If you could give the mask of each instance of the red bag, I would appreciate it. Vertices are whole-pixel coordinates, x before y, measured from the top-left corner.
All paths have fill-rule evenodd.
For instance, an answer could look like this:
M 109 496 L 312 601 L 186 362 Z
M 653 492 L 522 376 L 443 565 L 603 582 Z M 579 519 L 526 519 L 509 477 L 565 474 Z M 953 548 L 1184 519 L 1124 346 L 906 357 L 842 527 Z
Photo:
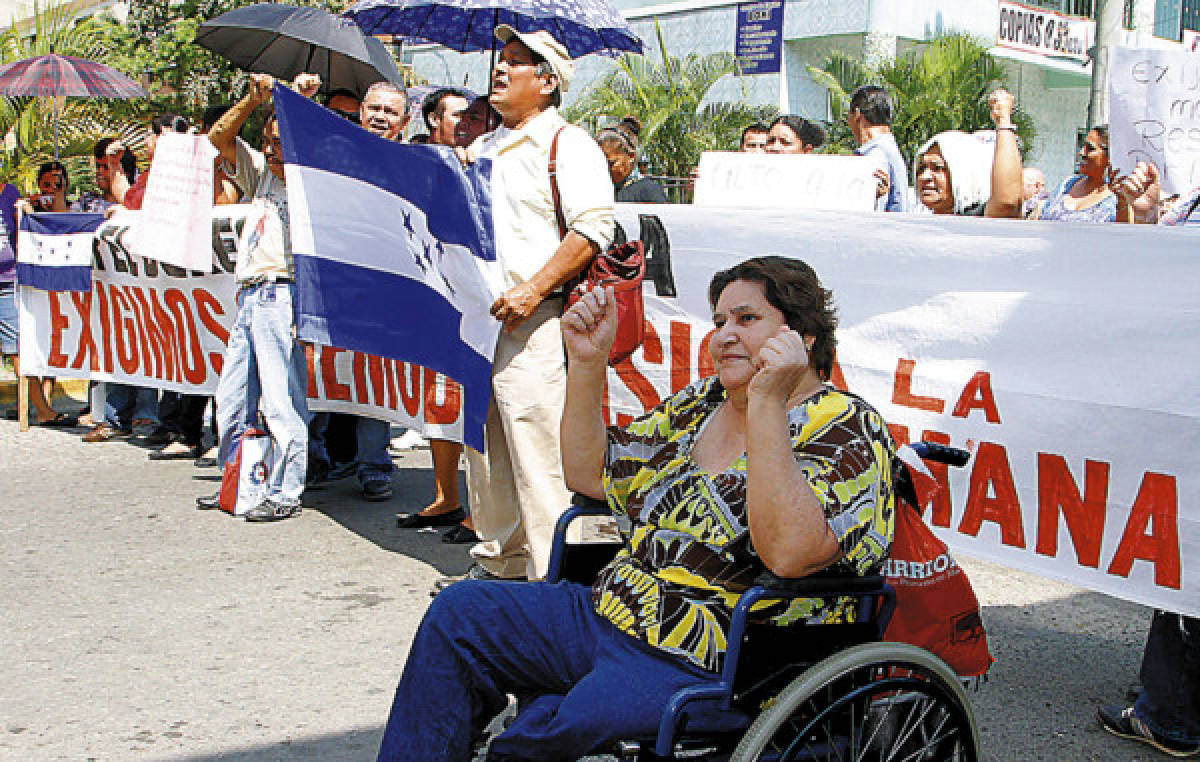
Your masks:
M 615 365 L 630 356 L 644 341 L 644 308 L 642 285 L 645 272 L 645 251 L 642 241 L 635 240 L 610 246 L 608 250 L 599 253 L 579 276 L 566 284 L 566 299 L 564 311 L 576 302 L 584 292 L 599 286 L 612 286 L 617 303 L 618 321 L 617 332 L 607 360 L 610 365 Z M 557 181 L 557 149 L 561 128 L 553 137 L 549 160 L 549 173 L 556 218 L 561 238 L 565 238 L 568 231 L 562 210 Z
M 905 502 L 897 501 L 894 538 L 885 568 L 885 577 L 896 593 L 896 608 L 883 637 L 886 641 L 909 643 L 923 648 L 942 658 L 960 677 L 977 677 L 986 673 L 994 661 L 989 649 L 977 598 L 965 573 L 952 557 L 945 544 L 932 533 L 915 509 Z M 922 479 L 923 474 L 910 466 L 915 488 L 923 501 L 937 485 L 932 478 Z
M 606 251 L 597 256 L 586 271 L 584 279 L 568 293 L 566 305 L 569 309 L 585 292 L 597 287 L 613 286 L 617 306 L 618 327 L 609 355 L 608 364 L 615 365 L 631 355 L 642 344 L 644 337 L 644 303 L 642 297 L 642 282 L 645 270 L 644 246 L 641 241 L 636 240 L 620 244 L 615 244 Z

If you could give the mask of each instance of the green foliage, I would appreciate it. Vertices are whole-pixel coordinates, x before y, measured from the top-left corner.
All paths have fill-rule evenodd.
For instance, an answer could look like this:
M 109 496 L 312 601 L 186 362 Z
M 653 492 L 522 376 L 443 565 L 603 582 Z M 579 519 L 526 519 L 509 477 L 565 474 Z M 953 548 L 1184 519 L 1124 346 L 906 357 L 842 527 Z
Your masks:
M 93 144 L 103 136 L 120 137 L 130 145 L 140 145 L 142 129 L 136 115 L 136 107 L 123 101 L 73 98 L 0 97 L 0 134 L 6 135 L 0 156 L 0 180 L 13 183 L 26 192 L 33 191 L 38 165 L 54 157 L 56 144 L 61 159 L 68 167 L 73 192 L 90 185 L 90 159 Z M 40 13 L 35 3 L 35 14 L 30 24 L 19 26 L 15 23 L 0 35 L 0 62 L 8 63 L 52 52 L 97 60 L 103 57 L 103 50 L 87 25 L 75 25 L 69 5 L 63 4 Z
M 738 103 L 703 103 L 715 84 L 724 78 L 740 76 L 736 59 L 730 54 L 688 55 L 681 59 L 668 56 L 660 32 L 659 43 L 663 52 L 661 64 L 648 62 L 644 57 L 627 55 L 617 60 L 615 69 L 566 112 L 566 118 L 593 129 L 631 114 L 641 120 L 643 126 L 640 138 L 642 154 L 649 160 L 653 173 L 676 177 L 686 177 L 697 163 L 702 152 L 710 150 L 736 150 L 743 127 L 755 121 L 771 121 L 775 115 L 774 108 Z
M 987 45 L 969 35 L 957 33 L 938 38 L 927 45 L 872 68 L 855 59 L 839 54 L 833 54 L 822 68 L 809 67 L 809 72 L 815 82 L 829 89 L 833 121 L 829 126 L 829 143 L 849 148 L 856 145 L 845 120 L 850 94 L 858 85 L 874 83 L 886 87 L 893 96 L 896 108 L 892 129 L 902 153 L 911 167 L 916 148 L 934 135 L 947 130 L 975 131 L 992 128 L 987 97 L 996 87 L 1008 87 L 1008 74 L 988 51 Z M 1017 105 L 1013 117 L 1023 154 L 1032 152 L 1037 136 L 1031 117 Z
M 209 105 L 231 102 L 244 95 L 248 80 L 245 73 L 235 68 L 224 59 L 192 42 L 201 23 L 238 7 L 251 4 L 255 0 L 130 0 L 128 18 L 123 26 L 110 16 L 98 16 L 88 22 L 108 53 L 103 62 L 149 85 L 150 98 L 143 106 L 147 113 L 175 113 L 194 118 Z M 344 3 L 334 0 L 294 0 L 289 4 L 317 6 L 338 13 Z

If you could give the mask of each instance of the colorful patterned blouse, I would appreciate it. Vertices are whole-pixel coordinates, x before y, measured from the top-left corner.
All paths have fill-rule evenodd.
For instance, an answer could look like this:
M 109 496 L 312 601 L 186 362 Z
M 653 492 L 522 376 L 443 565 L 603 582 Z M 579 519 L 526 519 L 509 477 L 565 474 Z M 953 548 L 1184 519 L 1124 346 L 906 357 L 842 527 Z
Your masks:
M 723 664 L 733 606 L 765 566 L 748 547 L 745 454 L 718 475 L 703 470 L 689 457 L 699 435 L 726 395 L 714 376 L 687 387 L 623 429 L 610 427 L 603 482 L 609 505 L 616 515 L 627 514 L 632 524 L 626 546 L 600 574 L 592 589 L 594 610 L 628 634 L 708 670 L 719 671 Z M 894 503 L 891 474 L 895 448 L 881 416 L 862 399 L 827 387 L 788 412 L 794 452 L 840 544 L 843 556 L 831 568 L 861 575 L 879 572 L 893 536 Z M 786 607 L 763 601 L 763 615 L 780 624 L 803 619 L 822 622 L 847 621 L 854 617 L 852 599 L 798 599 Z

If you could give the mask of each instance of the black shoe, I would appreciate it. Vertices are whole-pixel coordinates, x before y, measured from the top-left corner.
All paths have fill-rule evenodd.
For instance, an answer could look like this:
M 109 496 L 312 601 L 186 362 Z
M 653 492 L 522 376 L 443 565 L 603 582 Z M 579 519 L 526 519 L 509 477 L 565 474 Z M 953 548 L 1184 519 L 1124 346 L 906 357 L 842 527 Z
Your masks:
M 330 481 L 329 477 L 330 469 L 330 465 L 328 461 L 322 460 L 309 461 L 305 485 L 305 489 L 323 489 Z
M 159 426 L 142 439 L 144 443 L 150 445 L 166 445 L 176 440 L 175 434 L 164 427 Z
M 362 486 L 362 495 L 364 499 L 374 502 L 385 501 L 389 499 L 393 496 L 393 488 L 389 479 L 372 479 L 364 482 Z
M 207 496 L 200 496 L 195 499 L 196 506 L 198 510 L 214 510 L 220 508 L 219 504 L 220 492 Z
M 344 479 L 354 475 L 358 469 L 358 465 L 357 461 L 350 461 L 350 462 L 339 464 L 332 466 L 328 474 L 328 481 L 332 482 Z
M 480 538 L 475 531 L 459 523 L 443 534 L 442 539 L 442 543 L 455 544 L 466 544 L 479 542 Z
M 248 522 L 271 522 L 286 519 L 300 514 L 302 509 L 299 503 L 292 505 L 283 504 L 266 498 L 261 503 L 247 511 L 244 515 L 244 519 Z
M 1200 753 L 1200 745 L 1190 745 L 1186 746 L 1157 737 L 1136 715 L 1132 706 L 1125 708 L 1118 706 L 1104 706 L 1097 711 L 1097 719 L 1105 730 L 1117 736 L 1146 743 L 1163 753 L 1179 758 L 1193 757 Z
M 416 529 L 430 527 L 446 527 L 456 525 L 465 519 L 466 515 L 462 508 L 457 508 L 452 511 L 434 515 L 422 515 L 418 513 L 403 513 L 397 514 L 397 528 Z
M 171 452 L 167 452 L 165 447 L 162 449 L 150 452 L 147 456 L 149 460 L 155 461 L 176 460 L 196 460 L 203 452 L 200 447 L 195 447 L 180 451 Z

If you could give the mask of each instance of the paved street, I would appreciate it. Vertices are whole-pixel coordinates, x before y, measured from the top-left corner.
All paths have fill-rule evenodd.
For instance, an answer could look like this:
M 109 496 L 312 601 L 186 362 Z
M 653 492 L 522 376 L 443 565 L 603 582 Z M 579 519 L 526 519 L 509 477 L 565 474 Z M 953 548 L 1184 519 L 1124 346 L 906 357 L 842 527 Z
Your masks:
M 399 455 L 395 499 L 379 505 L 362 502 L 351 480 L 311 495 L 302 517 L 276 524 L 252 525 L 193 507 L 193 497 L 215 490 L 215 473 L 184 462 L 148 463 L 143 449 L 130 443 L 81 444 L 77 434 L 38 428 L 22 435 L 14 422 L 0 421 L 0 645 L 0 760 L 372 760 L 412 633 L 429 600 L 428 587 L 437 576 L 466 569 L 465 546 L 445 546 L 437 533 L 396 530 L 393 514 L 420 508 L 433 492 L 428 450 Z M 980 595 L 997 660 L 988 683 L 973 695 L 988 760 L 1150 760 L 1141 747 L 1103 734 L 1092 717 L 1097 703 L 1120 701 L 1125 686 L 1134 679 L 1150 611 L 1137 606 L 982 562 L 962 559 Z

